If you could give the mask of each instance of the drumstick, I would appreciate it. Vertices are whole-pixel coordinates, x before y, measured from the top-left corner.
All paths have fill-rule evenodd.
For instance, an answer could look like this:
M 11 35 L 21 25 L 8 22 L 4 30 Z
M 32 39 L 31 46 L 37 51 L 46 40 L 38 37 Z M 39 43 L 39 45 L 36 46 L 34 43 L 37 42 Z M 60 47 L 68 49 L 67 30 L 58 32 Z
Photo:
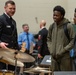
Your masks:
M 26 47 L 26 43 L 24 41 L 22 44 L 21 50 L 19 51 L 24 52 L 26 51 L 25 45 Z

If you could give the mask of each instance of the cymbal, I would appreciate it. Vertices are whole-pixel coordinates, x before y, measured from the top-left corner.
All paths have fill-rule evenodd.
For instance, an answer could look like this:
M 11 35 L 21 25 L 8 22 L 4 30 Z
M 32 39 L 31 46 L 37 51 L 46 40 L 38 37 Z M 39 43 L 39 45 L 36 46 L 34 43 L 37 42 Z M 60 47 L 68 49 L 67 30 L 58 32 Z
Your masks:
M 43 69 L 47 70 L 50 68 L 45 68 L 38 66 L 35 67 L 30 69 L 39 70 L 45 70 Z
M 39 70 L 39 72 L 47 73 L 51 73 L 51 71 L 45 70 Z
M 9 64 L 15 66 L 15 60 L 14 60 L 7 56 L 8 57 L 3 57 L 0 61 L 4 63 Z M 18 61 L 17 62 L 17 66 L 19 67 L 23 67 L 24 65 L 22 62 Z
M 25 71 L 23 72 L 25 73 L 27 73 L 36 74 L 41 72 L 34 72 L 27 70 Z
M 45 70 L 48 68 L 44 68 L 37 67 L 33 68 L 29 68 L 25 69 L 25 71 L 23 72 L 30 73 L 42 73 L 40 72 L 47 73 L 51 73 L 51 71 Z
M 23 72 L 25 73 L 27 73 L 36 74 L 41 72 L 34 72 L 27 70 L 25 71 Z
M 0 54 L 1 54 L 7 57 L 7 56 L 11 58 L 12 59 L 16 59 L 14 58 L 15 56 L 16 55 L 17 60 L 21 61 L 22 62 L 34 62 L 35 60 L 35 58 L 30 55 L 17 50 L 12 49 L 8 48 L 7 49 L 1 48 L 0 49 Z M 14 53 L 18 53 L 16 54 Z
M 53 73 L 51 71 L 43 70 L 36 70 L 32 71 L 23 71 L 26 73 Z
M 22 62 L 34 62 L 35 60 L 35 58 L 28 54 L 18 51 L 17 57 L 19 61 L 20 60 Z

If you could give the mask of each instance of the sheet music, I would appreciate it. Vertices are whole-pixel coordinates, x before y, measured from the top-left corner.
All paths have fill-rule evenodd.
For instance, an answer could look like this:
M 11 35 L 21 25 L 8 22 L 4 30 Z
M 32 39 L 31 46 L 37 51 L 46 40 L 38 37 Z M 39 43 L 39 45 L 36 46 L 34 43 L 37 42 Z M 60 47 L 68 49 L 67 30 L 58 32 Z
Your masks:
M 46 60 L 46 62 L 51 62 L 51 60 Z

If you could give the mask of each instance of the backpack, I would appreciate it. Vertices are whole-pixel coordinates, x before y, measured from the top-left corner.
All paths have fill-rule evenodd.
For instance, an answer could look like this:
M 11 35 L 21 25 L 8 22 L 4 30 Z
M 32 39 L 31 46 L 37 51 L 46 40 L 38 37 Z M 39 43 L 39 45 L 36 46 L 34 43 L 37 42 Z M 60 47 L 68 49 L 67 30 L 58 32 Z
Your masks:
M 71 23 L 69 22 L 65 23 L 63 25 L 64 32 L 69 42 L 70 42 L 70 37 L 68 32 L 68 28 L 67 27 L 68 23 Z M 75 56 L 74 49 L 70 50 L 70 57 L 74 57 Z M 54 26 L 53 27 L 54 22 L 52 25 L 51 31 L 52 31 Z

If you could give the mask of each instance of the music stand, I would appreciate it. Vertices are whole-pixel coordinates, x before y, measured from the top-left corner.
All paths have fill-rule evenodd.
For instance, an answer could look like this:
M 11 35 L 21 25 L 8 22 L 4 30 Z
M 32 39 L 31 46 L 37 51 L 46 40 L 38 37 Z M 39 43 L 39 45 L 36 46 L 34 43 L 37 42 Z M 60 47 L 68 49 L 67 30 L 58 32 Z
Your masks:
M 45 55 L 45 56 L 40 64 L 40 66 L 44 67 L 48 67 L 50 72 L 51 62 L 51 55 Z M 47 74 L 50 75 L 50 73 Z
M 46 55 L 43 59 L 41 63 L 39 64 L 42 65 L 47 66 L 51 66 L 51 55 Z

